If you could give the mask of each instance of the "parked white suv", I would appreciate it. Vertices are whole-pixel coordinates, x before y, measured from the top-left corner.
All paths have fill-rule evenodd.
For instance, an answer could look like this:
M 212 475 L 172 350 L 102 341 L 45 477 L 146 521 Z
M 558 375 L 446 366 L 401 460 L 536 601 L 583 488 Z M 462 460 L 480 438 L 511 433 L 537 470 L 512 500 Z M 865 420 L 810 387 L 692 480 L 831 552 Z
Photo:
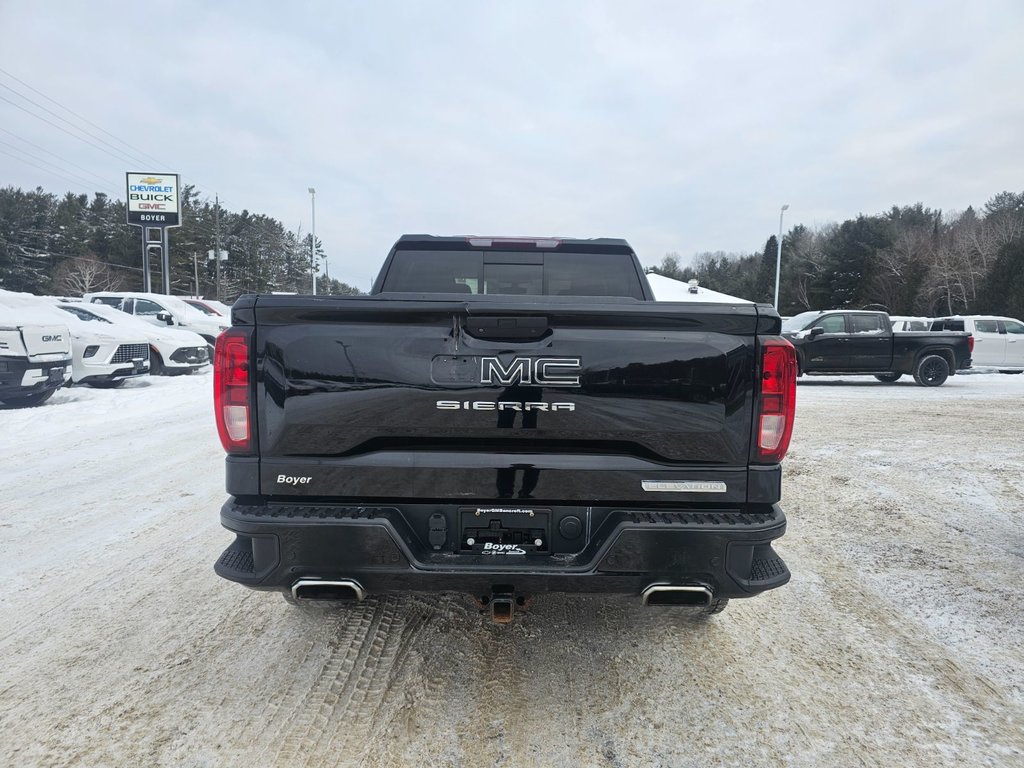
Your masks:
M 82 298 L 87 302 L 108 305 L 158 326 L 171 326 L 178 327 L 197 333 L 204 338 L 212 350 L 220 333 L 230 327 L 230 318 L 207 315 L 195 308 L 190 306 L 180 298 L 166 295 L 140 292 L 98 292 L 85 294 Z
M 208 365 L 210 361 L 206 340 L 197 334 L 184 329 L 155 325 L 100 303 L 60 302 L 59 307 L 84 319 L 88 317 L 105 321 L 140 334 L 148 341 L 150 354 L 150 373 L 167 375 L 186 374 Z
M 973 368 L 994 368 L 1006 373 L 1024 373 L 1024 322 L 1013 318 L 979 315 L 967 315 L 938 318 L 933 321 L 931 330 L 960 331 L 967 331 L 973 334 L 975 342 L 972 358 Z
M 150 370 L 150 353 L 148 340 L 140 329 L 134 329 L 116 325 L 99 317 L 57 304 L 55 308 L 65 313 L 71 331 L 73 356 L 72 379 L 74 383 L 104 388 L 119 388 L 127 379 L 148 374 Z

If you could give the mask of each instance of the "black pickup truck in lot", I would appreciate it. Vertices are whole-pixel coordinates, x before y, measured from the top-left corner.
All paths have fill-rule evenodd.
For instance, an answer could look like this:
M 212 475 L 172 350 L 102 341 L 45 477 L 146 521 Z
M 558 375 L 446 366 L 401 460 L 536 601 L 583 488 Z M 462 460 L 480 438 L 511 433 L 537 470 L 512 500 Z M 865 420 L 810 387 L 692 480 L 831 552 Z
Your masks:
M 793 346 L 780 335 L 780 318 L 769 305 L 656 303 L 638 260 L 626 241 L 440 237 L 402 236 L 387 258 L 368 297 L 244 296 L 232 306 L 232 327 L 218 339 L 215 357 L 215 412 L 226 459 L 227 491 L 220 521 L 236 537 L 215 564 L 218 575 L 253 588 L 281 591 L 290 602 L 361 599 L 370 594 L 422 591 L 466 592 L 504 623 L 527 598 L 549 592 L 634 594 L 650 605 L 684 605 L 708 614 L 720 611 L 730 598 L 749 597 L 787 583 L 790 571 L 771 545 L 787 525 L 780 506 L 781 468 L 794 421 L 796 366 Z
M 940 386 L 957 371 L 970 368 L 974 341 L 971 334 L 960 332 L 893 332 L 890 318 L 885 312 L 835 310 L 805 312 L 783 321 L 782 334 L 796 349 L 800 374 L 869 374 L 886 383 L 896 382 L 904 374 L 912 375 L 918 384 L 929 387 Z

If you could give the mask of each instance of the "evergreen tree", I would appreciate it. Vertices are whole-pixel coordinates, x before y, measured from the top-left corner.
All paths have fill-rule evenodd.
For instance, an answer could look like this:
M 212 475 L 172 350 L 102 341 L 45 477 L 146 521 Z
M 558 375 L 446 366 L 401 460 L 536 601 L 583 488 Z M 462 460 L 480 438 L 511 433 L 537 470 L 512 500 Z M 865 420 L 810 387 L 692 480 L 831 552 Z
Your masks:
M 674 279 L 688 282 L 694 275 L 693 269 L 689 267 L 682 267 L 680 264 L 680 258 L 678 253 L 673 252 L 665 254 L 660 265 L 655 267 L 649 268 L 651 272 Z
M 318 279 L 317 286 L 318 294 L 327 295 L 362 295 L 364 292 L 357 288 L 332 278 L 324 277 Z
M 1020 318 L 1024 318 L 1024 238 L 1004 245 L 993 264 L 982 293 L 982 298 L 987 313 Z
M 773 303 L 774 299 L 776 265 L 778 254 L 778 241 L 776 235 L 771 235 L 766 242 L 759 260 L 756 277 L 751 289 L 752 300 L 764 303 Z
M 41 188 L 28 192 L 12 188 L 0 189 L 0 288 L 15 291 L 42 293 L 49 287 L 54 263 L 53 219 L 56 208 L 56 197 L 43 192 Z
M 891 232 L 889 222 L 883 218 L 860 215 L 854 220 L 846 220 L 839 228 L 826 247 L 827 266 L 831 274 L 829 285 L 831 292 L 831 308 L 849 308 L 871 303 L 873 298 L 865 285 L 870 275 L 869 270 L 872 258 L 878 251 L 891 246 Z

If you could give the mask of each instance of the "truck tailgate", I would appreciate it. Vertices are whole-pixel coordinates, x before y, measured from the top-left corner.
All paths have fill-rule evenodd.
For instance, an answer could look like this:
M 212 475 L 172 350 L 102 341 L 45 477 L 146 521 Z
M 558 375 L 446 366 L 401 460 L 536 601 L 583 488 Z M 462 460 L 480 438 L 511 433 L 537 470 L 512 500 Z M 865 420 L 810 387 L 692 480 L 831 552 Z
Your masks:
M 565 302 L 493 301 L 359 297 L 293 301 L 286 297 L 259 297 L 248 321 L 255 324 L 260 492 L 268 496 L 376 499 L 493 499 L 512 495 L 553 501 L 744 502 L 752 427 L 752 397 L 758 315 L 755 307 L 654 303 L 615 299 Z

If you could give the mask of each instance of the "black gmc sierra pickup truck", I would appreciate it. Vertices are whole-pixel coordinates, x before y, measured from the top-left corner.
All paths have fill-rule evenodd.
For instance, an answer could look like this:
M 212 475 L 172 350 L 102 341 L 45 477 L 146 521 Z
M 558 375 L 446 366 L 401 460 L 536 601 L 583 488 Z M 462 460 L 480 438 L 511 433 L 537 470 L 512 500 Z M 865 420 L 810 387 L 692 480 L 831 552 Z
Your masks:
M 794 421 L 796 366 L 794 348 L 780 334 L 780 318 L 769 305 L 655 302 L 635 253 L 625 241 L 415 236 L 398 239 L 368 296 L 243 296 L 233 305 L 232 327 L 217 339 L 214 384 L 216 422 L 226 451 L 227 501 L 221 510 L 221 523 L 236 536 L 214 566 L 220 576 L 256 589 L 281 591 L 289 601 L 352 600 L 387 592 L 454 591 L 473 595 L 497 622 L 508 622 L 525 599 L 548 592 L 635 594 L 649 605 L 684 605 L 708 614 L 722 610 L 730 598 L 749 597 L 787 583 L 790 572 L 771 544 L 786 531 L 780 502 L 781 468 Z
M 795 346 L 800 374 L 869 374 L 886 383 L 893 383 L 906 374 L 912 375 L 919 385 L 932 387 L 941 385 L 958 370 L 970 369 L 974 340 L 971 334 L 962 332 L 894 332 L 888 315 L 884 312 L 870 311 L 833 310 L 805 312 L 783 321 L 782 334 Z

